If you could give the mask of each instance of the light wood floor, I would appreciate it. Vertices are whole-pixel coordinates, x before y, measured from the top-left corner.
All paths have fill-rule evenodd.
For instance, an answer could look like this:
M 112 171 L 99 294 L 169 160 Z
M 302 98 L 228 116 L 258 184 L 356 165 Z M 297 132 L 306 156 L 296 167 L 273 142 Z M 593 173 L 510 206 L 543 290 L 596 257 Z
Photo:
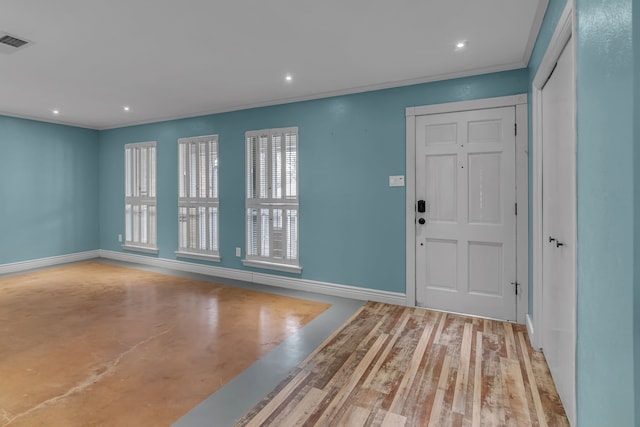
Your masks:
M 567 426 L 568 422 L 542 354 L 530 348 L 525 327 L 520 325 L 376 303 L 367 303 L 345 326 L 331 337 L 287 377 L 277 388 L 235 425 L 244 426 L 427 426 Z

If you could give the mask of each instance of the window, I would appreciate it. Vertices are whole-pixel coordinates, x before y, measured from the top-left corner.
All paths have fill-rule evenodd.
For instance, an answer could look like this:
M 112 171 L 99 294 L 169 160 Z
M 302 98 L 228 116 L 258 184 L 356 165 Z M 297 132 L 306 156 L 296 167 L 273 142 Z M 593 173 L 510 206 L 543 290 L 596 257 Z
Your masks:
M 246 265 L 301 273 L 298 254 L 298 232 L 299 216 L 297 175 L 298 171 L 298 128 L 290 128 L 250 131 L 246 133 L 246 259 L 242 262 Z
M 211 260 L 219 260 L 218 223 L 218 211 L 219 207 L 218 190 L 218 135 L 187 138 L 178 139 L 178 250 L 176 254 L 181 257 L 200 258 Z
M 156 227 L 157 223 L 156 178 L 156 142 L 125 144 L 125 241 L 124 248 L 146 252 L 157 253 Z

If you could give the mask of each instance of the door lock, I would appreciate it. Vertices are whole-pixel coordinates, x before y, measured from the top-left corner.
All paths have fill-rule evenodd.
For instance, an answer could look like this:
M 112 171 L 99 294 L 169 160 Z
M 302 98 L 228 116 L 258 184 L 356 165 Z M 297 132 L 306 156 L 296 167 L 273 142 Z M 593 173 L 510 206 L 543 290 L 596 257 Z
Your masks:
M 420 223 L 418 224 L 424 225 L 426 221 L 424 218 L 419 218 L 418 222 Z

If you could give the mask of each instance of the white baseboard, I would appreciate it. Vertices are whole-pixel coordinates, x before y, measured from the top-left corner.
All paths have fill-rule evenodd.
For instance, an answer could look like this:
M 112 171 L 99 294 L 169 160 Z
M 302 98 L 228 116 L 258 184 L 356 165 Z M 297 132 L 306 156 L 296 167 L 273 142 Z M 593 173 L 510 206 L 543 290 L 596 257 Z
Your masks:
M 399 305 L 406 305 L 406 295 L 401 293 L 369 289 L 346 285 L 295 278 L 286 277 L 275 275 L 200 264 L 188 262 L 106 250 L 99 250 L 99 256 L 103 258 L 135 263 L 144 265 L 218 277 L 233 279 L 254 283 L 284 288 L 354 299 L 361 300 L 367 300 Z
M 0 265 L 0 274 L 6 274 L 20 272 L 33 269 L 47 267 L 67 263 L 81 261 L 99 257 L 99 250 L 95 250 L 89 251 L 50 257 L 11 263 Z
M 365 288 L 347 285 L 316 281 L 312 280 L 285 277 L 261 273 L 253 273 L 253 282 L 266 285 L 306 291 L 352 299 L 367 301 L 373 301 L 399 305 L 406 305 L 406 294 Z
M 48 267 L 66 263 L 81 261 L 100 257 L 110 259 L 140 264 L 149 266 L 237 280 L 271 286 L 360 300 L 367 300 L 399 305 L 406 305 L 406 295 L 401 293 L 370 289 L 353 286 L 267 274 L 188 262 L 106 250 L 89 251 L 0 265 L 0 275 L 20 272 L 38 268 Z
M 541 350 L 541 346 L 539 345 L 534 332 L 533 319 L 532 319 L 530 314 L 528 312 L 526 315 L 526 322 L 529 338 L 531 344 L 534 349 L 539 351 Z
M 184 261 L 174 260 L 136 254 L 105 250 L 99 250 L 99 256 L 102 258 L 134 263 L 149 266 L 174 270 L 225 278 L 252 282 L 252 273 L 240 270 L 188 262 Z

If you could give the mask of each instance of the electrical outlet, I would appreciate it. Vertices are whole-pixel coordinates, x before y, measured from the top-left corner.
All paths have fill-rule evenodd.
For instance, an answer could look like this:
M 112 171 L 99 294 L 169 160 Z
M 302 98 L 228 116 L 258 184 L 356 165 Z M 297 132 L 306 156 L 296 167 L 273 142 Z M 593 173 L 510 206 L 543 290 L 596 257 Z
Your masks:
M 122 242 L 122 234 L 118 234 L 118 242 Z
M 240 247 L 236 247 L 236 257 L 241 257 L 241 249 Z

